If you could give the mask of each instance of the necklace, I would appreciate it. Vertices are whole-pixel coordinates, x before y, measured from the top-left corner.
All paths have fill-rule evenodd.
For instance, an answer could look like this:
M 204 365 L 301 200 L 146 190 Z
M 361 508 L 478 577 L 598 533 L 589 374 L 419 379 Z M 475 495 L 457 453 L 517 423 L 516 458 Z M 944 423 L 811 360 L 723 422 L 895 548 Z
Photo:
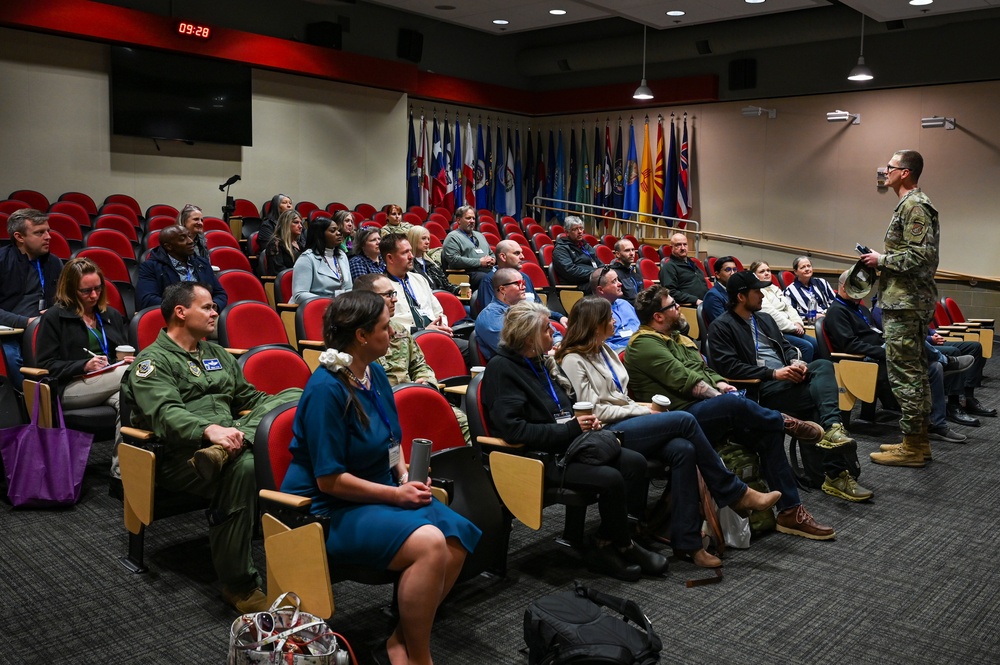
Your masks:
M 370 379 L 369 374 L 369 370 L 366 366 L 364 373 L 364 377 L 362 378 L 357 377 L 350 368 L 345 366 L 344 369 L 350 378 L 363 388 L 367 390 L 369 387 L 369 383 Z

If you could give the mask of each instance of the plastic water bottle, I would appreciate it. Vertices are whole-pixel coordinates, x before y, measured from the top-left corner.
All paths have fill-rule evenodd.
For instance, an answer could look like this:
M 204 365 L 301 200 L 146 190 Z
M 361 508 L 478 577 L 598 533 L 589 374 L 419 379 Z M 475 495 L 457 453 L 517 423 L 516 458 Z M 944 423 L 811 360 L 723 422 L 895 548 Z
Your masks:
M 808 300 L 807 322 L 814 322 L 816 318 L 817 310 L 817 301 L 815 295 L 811 292 L 810 292 Z

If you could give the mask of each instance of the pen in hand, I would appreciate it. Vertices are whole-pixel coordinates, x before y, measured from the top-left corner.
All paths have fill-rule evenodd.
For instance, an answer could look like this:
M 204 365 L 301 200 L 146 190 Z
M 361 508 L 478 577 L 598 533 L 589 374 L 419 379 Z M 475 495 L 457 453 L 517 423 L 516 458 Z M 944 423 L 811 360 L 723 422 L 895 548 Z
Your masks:
M 98 358 L 103 359 L 103 363 L 101 363 L 107 365 L 107 360 L 102 356 L 99 355 L 84 347 L 83 346 L 83 350 L 94 358 Z

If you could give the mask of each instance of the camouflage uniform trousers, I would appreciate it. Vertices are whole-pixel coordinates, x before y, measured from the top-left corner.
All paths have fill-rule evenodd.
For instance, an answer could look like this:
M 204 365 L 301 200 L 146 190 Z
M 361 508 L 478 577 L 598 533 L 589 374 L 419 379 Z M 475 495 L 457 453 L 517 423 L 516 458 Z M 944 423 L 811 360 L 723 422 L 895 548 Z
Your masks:
M 928 371 L 928 360 L 925 350 L 924 339 L 933 313 L 917 310 L 883 310 L 883 317 L 887 371 L 892 391 L 900 405 L 902 413 L 900 427 L 903 434 L 921 434 L 929 426 L 932 400 Z

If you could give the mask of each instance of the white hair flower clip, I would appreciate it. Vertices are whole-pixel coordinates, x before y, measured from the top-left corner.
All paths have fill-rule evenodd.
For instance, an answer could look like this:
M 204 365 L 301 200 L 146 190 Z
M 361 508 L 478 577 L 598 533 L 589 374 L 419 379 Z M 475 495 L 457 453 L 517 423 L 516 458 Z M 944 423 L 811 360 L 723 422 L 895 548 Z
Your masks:
M 320 364 L 332 372 L 337 372 L 347 367 L 353 361 L 353 357 L 349 354 L 337 351 L 336 349 L 328 348 L 320 354 L 319 359 Z

